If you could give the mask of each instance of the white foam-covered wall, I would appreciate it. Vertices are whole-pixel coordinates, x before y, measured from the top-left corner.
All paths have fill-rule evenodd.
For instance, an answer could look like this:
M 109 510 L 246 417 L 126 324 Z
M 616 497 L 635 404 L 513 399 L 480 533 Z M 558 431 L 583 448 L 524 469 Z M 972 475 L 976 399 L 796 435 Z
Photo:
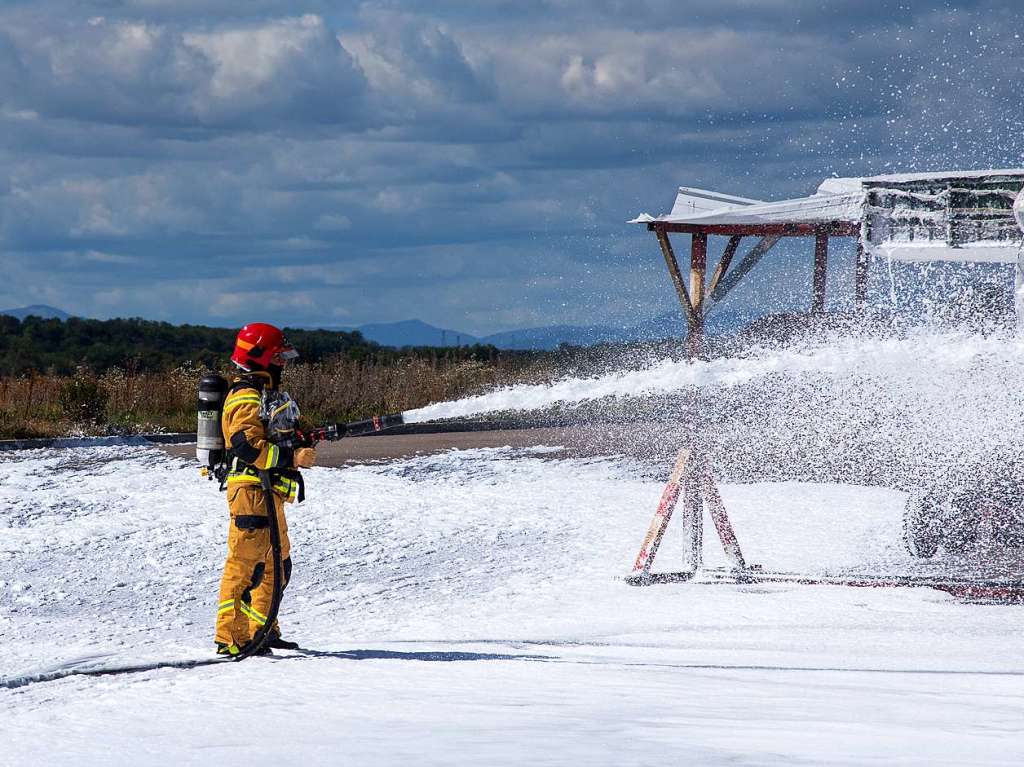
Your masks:
M 1018 332 L 1024 334 L 1024 245 L 1018 251 L 1017 265 L 1015 271 L 1015 307 Z M 1024 188 L 1016 196 L 1013 208 L 1015 219 L 1020 227 L 1024 232 Z
M 1019 227 L 1024 231 L 1024 188 L 1018 194 L 1015 201 L 1013 209 L 1015 217 Z

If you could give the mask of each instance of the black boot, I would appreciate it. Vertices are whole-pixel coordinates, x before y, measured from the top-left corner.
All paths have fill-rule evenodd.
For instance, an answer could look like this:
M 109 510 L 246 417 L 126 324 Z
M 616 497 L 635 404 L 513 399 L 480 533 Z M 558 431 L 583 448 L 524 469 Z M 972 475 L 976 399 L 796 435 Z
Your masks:
M 259 649 L 252 653 L 253 656 L 268 656 L 273 654 L 270 641 L 268 639 Z M 242 652 L 248 651 L 249 647 L 252 643 L 251 641 L 242 646 Z
M 237 655 L 240 653 L 240 649 L 235 643 L 228 644 L 217 642 L 216 645 L 216 654 L 220 656 L 227 656 L 232 657 Z
M 279 635 L 281 634 L 274 632 L 271 635 L 265 646 L 269 648 L 285 650 L 295 650 L 299 649 L 299 643 L 285 640 Z

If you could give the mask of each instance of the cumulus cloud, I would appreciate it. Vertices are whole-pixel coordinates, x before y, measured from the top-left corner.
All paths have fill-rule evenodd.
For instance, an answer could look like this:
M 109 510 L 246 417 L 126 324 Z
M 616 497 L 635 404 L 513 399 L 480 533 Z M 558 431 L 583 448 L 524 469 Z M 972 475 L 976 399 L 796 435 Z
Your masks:
M 362 73 L 320 16 L 309 15 L 298 18 L 275 19 L 197 30 L 140 21 L 93 16 L 86 20 L 62 21 L 38 28 L 40 22 L 8 28 L 7 42 L 0 38 L 0 75 L 12 104 L 47 116 L 124 125 L 187 129 L 276 126 L 285 123 L 362 123 L 367 117 L 361 105 L 366 83 Z
M 202 77 L 209 76 L 209 69 L 201 59 L 184 48 L 180 40 L 166 30 L 143 23 L 122 21 L 110 22 L 98 16 L 85 23 L 58 22 L 41 30 L 34 26 L 8 28 L 24 72 L 16 82 L 5 82 L 5 91 L 16 105 L 52 117 L 134 124 L 151 121 L 179 123 L 188 118 L 187 93 Z
M 361 104 L 365 85 L 363 74 L 320 17 L 307 15 L 297 19 L 276 20 L 256 25 L 210 32 L 187 32 L 182 39 L 188 48 L 198 51 L 212 66 L 212 72 L 193 96 L 195 113 L 205 123 L 253 121 L 254 116 L 272 114 L 280 120 L 320 123 L 363 123 L 365 119 Z
M 463 44 L 445 26 L 420 18 L 380 12 L 364 14 L 364 18 L 371 26 L 364 33 L 342 36 L 353 51 L 377 92 L 385 99 L 390 95 L 399 100 L 414 100 L 418 106 L 443 106 L 452 102 L 483 101 L 494 97 L 494 85 L 484 63 L 471 61 Z

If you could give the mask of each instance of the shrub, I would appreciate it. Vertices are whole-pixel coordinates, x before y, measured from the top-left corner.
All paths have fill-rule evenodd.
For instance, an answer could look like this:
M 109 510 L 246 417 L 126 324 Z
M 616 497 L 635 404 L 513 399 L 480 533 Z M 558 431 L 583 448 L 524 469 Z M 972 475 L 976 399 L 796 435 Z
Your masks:
M 105 421 L 106 410 L 109 394 L 100 384 L 99 380 L 84 368 L 79 368 L 74 376 L 63 383 L 60 388 L 59 403 L 62 413 L 73 422 L 86 425 L 96 425 Z

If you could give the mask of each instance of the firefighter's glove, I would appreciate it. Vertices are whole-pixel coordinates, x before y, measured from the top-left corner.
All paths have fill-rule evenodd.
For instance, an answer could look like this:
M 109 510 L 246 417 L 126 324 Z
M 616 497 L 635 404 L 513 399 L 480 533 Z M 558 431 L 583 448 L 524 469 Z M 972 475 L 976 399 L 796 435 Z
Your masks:
M 294 454 L 294 464 L 296 468 L 308 468 L 314 466 L 316 459 L 316 452 L 314 448 L 297 448 Z

